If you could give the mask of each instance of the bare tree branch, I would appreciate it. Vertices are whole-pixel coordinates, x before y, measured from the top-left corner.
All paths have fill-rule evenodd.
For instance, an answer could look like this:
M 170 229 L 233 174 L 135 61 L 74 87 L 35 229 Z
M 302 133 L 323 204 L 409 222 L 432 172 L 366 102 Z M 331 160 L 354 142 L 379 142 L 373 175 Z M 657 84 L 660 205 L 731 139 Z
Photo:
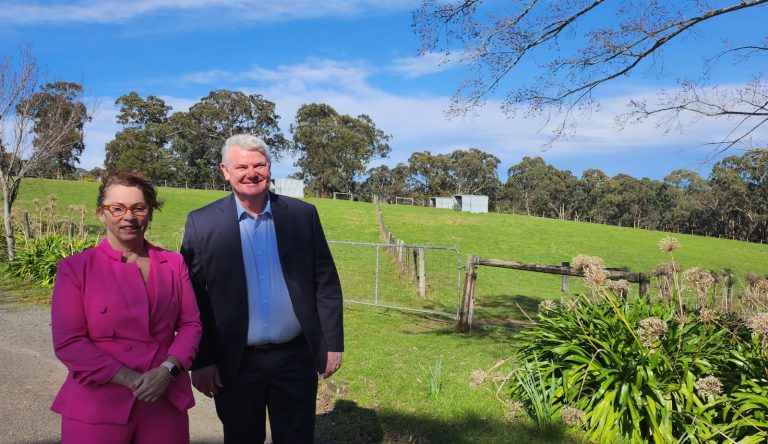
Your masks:
M 81 126 L 84 113 L 73 112 L 73 106 L 84 106 L 80 101 L 81 88 L 77 96 L 67 100 L 55 100 L 47 105 L 45 117 L 42 119 L 34 113 L 40 105 L 35 99 L 40 87 L 44 82 L 45 77 L 28 48 L 22 48 L 18 59 L 14 60 L 7 56 L 0 58 L 0 188 L 2 188 L 4 229 L 9 258 L 13 260 L 15 247 L 11 210 L 24 176 L 43 162 L 47 161 L 64 150 L 71 149 L 72 142 L 67 136 Z M 35 128 L 36 121 L 41 127 Z
M 570 134 L 575 126 L 574 111 L 592 112 L 600 105 L 594 95 L 599 87 L 663 60 L 662 50 L 672 42 L 692 33 L 705 22 L 749 8 L 764 8 L 768 0 L 732 0 L 718 3 L 719 7 L 713 7 L 708 1 L 676 2 L 606 2 L 602 0 L 554 0 L 546 2 L 535 0 L 499 4 L 491 2 L 473 1 L 441 2 L 425 0 L 414 14 L 413 22 L 422 41 L 420 53 L 441 52 L 447 57 L 459 48 L 461 52 L 457 58 L 468 66 L 469 74 L 451 99 L 448 115 L 459 115 L 476 110 L 496 91 L 510 85 L 502 109 L 513 116 L 519 105 L 527 105 L 529 115 L 556 115 L 563 119 L 553 130 L 554 139 Z M 750 111 L 725 107 L 721 113 L 701 107 L 677 105 L 678 112 L 697 113 L 702 117 L 723 117 L 744 115 L 761 116 L 757 100 Z M 758 54 L 768 49 L 768 45 L 762 42 L 745 44 L 719 52 L 710 62 L 729 54 Z M 533 64 L 538 74 L 530 83 L 512 77 L 516 73 L 525 73 Z M 645 113 L 644 117 L 672 111 L 672 104 Z M 627 121 L 639 121 L 640 113 Z M 607 22 L 603 17 L 616 17 Z

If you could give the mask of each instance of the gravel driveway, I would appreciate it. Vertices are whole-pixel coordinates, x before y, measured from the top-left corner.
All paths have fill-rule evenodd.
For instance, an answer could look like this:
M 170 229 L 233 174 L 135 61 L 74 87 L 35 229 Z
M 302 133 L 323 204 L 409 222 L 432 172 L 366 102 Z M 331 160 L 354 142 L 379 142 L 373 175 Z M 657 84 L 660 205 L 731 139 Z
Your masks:
M 66 368 L 53 356 L 51 338 L 49 309 L 0 302 L 0 443 L 59 443 L 60 417 L 48 409 L 66 375 Z M 221 424 L 216 416 L 213 401 L 196 393 L 197 406 L 190 410 L 191 441 L 198 444 L 222 442 Z

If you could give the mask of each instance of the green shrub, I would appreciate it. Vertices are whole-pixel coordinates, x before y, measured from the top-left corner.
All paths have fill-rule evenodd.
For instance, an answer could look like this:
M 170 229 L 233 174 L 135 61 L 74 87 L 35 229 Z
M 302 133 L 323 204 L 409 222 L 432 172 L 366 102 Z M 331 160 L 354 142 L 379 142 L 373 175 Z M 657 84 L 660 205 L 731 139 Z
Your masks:
M 91 240 L 85 240 L 73 238 L 56 234 L 52 234 L 29 240 L 18 246 L 13 260 L 6 263 L 5 268 L 9 275 L 36 283 L 50 288 L 54 282 L 57 265 L 60 260 L 78 252 L 94 246 L 95 242 Z
M 558 410 L 555 402 L 555 394 L 560 384 L 556 380 L 554 372 L 548 372 L 549 379 L 542 374 L 540 362 L 535 357 L 533 362 L 525 360 L 523 366 L 516 371 L 514 375 L 515 390 L 522 394 L 523 404 L 528 415 L 540 430 L 550 432 L 558 426 L 556 411 Z
M 661 443 L 683 441 L 696 443 L 723 442 L 764 442 L 768 437 L 768 369 L 766 365 L 768 339 L 768 314 L 754 314 L 744 318 L 706 308 L 692 310 L 679 303 L 681 296 L 663 303 L 653 302 L 649 296 L 630 303 L 624 302 L 606 287 L 598 259 L 593 268 L 584 272 L 593 295 L 580 297 L 562 306 L 551 302 L 541 305 L 536 324 L 520 333 L 519 360 L 526 360 L 525 373 L 539 372 L 541 380 L 558 381 L 559 385 L 554 391 L 552 410 L 572 409 L 584 412 L 583 425 L 588 441 L 611 442 L 625 441 Z M 530 405 L 536 397 L 520 383 L 510 385 L 511 396 Z

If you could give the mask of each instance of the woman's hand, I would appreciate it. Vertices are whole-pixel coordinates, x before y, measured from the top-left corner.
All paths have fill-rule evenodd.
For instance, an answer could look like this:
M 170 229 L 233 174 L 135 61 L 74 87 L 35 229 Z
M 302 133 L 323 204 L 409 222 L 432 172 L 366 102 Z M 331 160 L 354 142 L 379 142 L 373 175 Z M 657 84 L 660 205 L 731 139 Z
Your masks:
M 137 378 L 130 388 L 134 391 L 134 396 L 138 399 L 145 402 L 155 402 L 159 397 L 163 395 L 168 385 L 173 378 L 167 368 L 161 366 L 149 370 Z
M 118 371 L 110 380 L 110 382 L 116 384 L 124 386 L 131 389 L 133 385 L 140 376 L 141 378 L 141 374 L 134 370 L 127 367 L 123 366 Z

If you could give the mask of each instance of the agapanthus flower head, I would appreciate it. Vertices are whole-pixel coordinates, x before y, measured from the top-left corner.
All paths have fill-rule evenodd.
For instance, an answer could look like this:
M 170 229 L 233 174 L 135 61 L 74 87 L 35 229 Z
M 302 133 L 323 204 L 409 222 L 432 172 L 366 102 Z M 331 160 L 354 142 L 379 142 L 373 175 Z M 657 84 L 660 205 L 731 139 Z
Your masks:
M 588 268 L 597 268 L 604 269 L 604 263 L 602 258 L 596 256 L 578 255 L 572 259 L 571 266 L 573 268 L 580 271 L 583 271 Z
M 589 268 L 584 271 L 584 279 L 586 284 L 591 288 L 598 288 L 604 285 L 609 276 L 609 272 L 607 270 L 595 268 Z
M 556 302 L 551 300 L 544 300 L 539 303 L 538 308 L 539 312 L 544 315 L 546 315 L 553 311 L 557 309 L 558 306 Z
M 748 287 L 755 290 L 763 293 L 768 294 L 768 278 L 756 274 L 752 274 L 747 278 L 748 282 Z
M 644 319 L 639 322 L 638 335 L 645 347 L 650 347 L 664 336 L 668 328 L 667 323 L 657 317 L 650 317 Z
M 658 277 L 661 276 L 671 276 L 676 273 L 680 271 L 679 265 L 673 261 L 662 263 L 657 265 L 653 271 L 653 275 Z
M 699 312 L 698 316 L 698 320 L 703 323 L 711 323 L 717 320 L 718 316 L 717 311 L 710 308 L 702 308 Z
M 698 379 L 695 383 L 695 387 L 700 397 L 716 396 L 720 396 L 723 392 L 723 386 L 719 379 L 714 376 L 710 375 L 703 378 Z
M 760 337 L 764 341 L 768 341 L 768 313 L 764 312 L 750 315 L 746 320 L 747 327 L 755 334 Z
M 609 289 L 617 293 L 625 293 L 629 291 L 629 285 L 628 281 L 624 279 L 614 281 L 612 280 L 607 281 L 606 286 Z
M 675 251 L 679 249 L 680 245 L 679 241 L 675 238 L 668 236 L 666 236 L 659 241 L 658 246 L 660 250 L 670 253 Z
M 609 274 L 605 269 L 602 258 L 595 256 L 577 255 L 572 261 L 571 267 L 579 271 L 583 272 L 585 282 L 587 286 L 594 289 L 602 286 L 608 278 Z
M 685 281 L 699 293 L 705 293 L 714 284 L 715 280 L 713 277 L 711 272 L 700 267 L 694 267 L 684 271 L 682 276 Z
M 561 415 L 563 423 L 569 426 L 578 426 L 584 423 L 586 419 L 586 415 L 585 412 L 577 408 L 569 406 L 564 406 L 561 412 Z

